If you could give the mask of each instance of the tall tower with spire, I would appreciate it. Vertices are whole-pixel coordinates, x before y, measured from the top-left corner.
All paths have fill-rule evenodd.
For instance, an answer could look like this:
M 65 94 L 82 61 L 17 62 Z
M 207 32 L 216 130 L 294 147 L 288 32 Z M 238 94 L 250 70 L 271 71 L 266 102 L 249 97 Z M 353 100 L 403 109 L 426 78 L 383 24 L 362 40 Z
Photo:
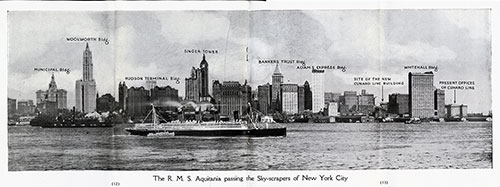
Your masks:
M 50 91 L 54 91 L 57 90 L 57 86 L 55 80 L 54 73 L 52 73 L 51 80 L 49 84 L 49 89 Z
M 208 70 L 208 64 L 206 60 L 205 59 L 205 54 L 203 54 L 203 58 L 201 62 L 200 63 L 200 89 L 201 97 L 209 97 L 209 90 Z
M 206 60 L 205 54 L 203 54 L 201 63 L 200 64 L 199 68 L 192 67 L 191 74 L 191 76 L 185 79 L 185 99 L 187 100 L 191 100 L 197 102 L 203 101 L 205 102 L 210 101 L 211 97 L 209 93 L 209 76 L 208 63 Z
M 281 102 L 280 94 L 281 88 L 281 84 L 283 83 L 283 79 L 284 77 L 280 70 L 279 66 L 277 63 L 276 66 L 272 76 L 272 80 L 271 99 L 271 104 L 274 111 L 282 111 L 280 110 Z
M 92 52 L 90 51 L 88 43 L 87 42 L 86 47 L 83 53 L 83 81 L 89 81 L 93 80 L 93 69 L 92 56 Z
M 312 93 L 310 85 L 308 81 L 306 80 L 304 83 L 304 110 L 312 110 Z
M 49 88 L 46 90 L 40 90 L 36 91 L 36 100 L 37 106 L 46 106 L 38 108 L 46 108 L 47 106 L 51 106 L 55 107 L 54 110 L 59 109 L 66 109 L 67 107 L 67 91 L 63 89 L 58 89 L 57 86 L 55 79 L 54 73 L 52 73 L 51 78 L 51 80 L 49 84 Z M 46 104 L 48 103 L 54 103 L 52 104 Z M 42 109 L 42 111 L 46 111 L 44 110 Z
M 62 93 L 58 92 L 57 85 L 55 80 L 54 73 L 52 73 L 51 80 L 49 84 L 49 88 L 46 92 L 46 100 L 49 101 L 56 102 L 56 103 L 61 99 L 60 97 Z M 64 98 L 64 107 L 63 105 L 62 107 L 62 103 L 58 102 L 61 104 L 61 106 L 58 106 L 58 108 L 66 108 L 66 98 Z M 64 97 L 66 97 L 65 95 Z
M 93 77 L 93 70 L 92 53 L 89 47 L 88 42 L 85 49 L 83 53 L 83 64 L 82 79 L 76 81 L 75 87 L 76 105 L 75 103 L 76 110 L 86 113 L 95 111 L 96 107 L 96 83 Z

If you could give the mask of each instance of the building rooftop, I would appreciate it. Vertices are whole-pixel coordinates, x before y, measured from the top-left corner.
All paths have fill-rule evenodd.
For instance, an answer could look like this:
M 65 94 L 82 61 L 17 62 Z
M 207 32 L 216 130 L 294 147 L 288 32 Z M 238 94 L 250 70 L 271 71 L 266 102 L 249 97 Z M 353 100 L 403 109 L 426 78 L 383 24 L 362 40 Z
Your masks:
M 275 71 L 274 69 L 273 75 L 282 75 L 281 71 L 278 64 L 276 64 Z
M 429 72 L 410 72 L 409 75 L 426 76 L 429 75 L 433 75 L 433 72 L 431 71 L 427 71 Z

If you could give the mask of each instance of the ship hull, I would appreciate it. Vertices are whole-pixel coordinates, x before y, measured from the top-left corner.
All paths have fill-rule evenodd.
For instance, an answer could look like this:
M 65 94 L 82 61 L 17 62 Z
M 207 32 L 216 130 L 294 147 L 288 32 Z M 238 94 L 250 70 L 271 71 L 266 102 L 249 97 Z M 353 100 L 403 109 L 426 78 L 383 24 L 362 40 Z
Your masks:
M 224 136 L 231 137 L 242 136 L 255 137 L 283 136 L 284 138 L 286 135 L 286 128 L 278 128 L 256 129 L 199 129 L 201 130 L 195 129 L 171 130 L 151 129 L 139 129 L 129 128 L 131 129 L 126 129 L 130 134 L 135 135 L 147 136 L 148 134 L 165 133 L 172 133 L 176 136 L 193 136 L 216 137 Z
M 113 126 L 112 123 L 43 123 L 45 124 L 41 124 L 39 125 L 43 128 L 109 128 Z

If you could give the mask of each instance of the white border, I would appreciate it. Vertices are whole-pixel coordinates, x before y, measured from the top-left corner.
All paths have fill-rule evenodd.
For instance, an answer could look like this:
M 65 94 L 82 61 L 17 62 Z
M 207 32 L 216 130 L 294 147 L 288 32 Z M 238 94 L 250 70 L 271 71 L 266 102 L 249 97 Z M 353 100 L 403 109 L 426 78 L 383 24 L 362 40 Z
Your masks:
M 0 186 L 49 186 L 53 187 L 64 186 L 81 187 L 96 186 L 111 186 L 111 182 L 118 181 L 121 187 L 136 186 L 247 186 L 251 185 L 266 186 L 302 186 L 306 185 L 323 186 L 423 186 L 487 186 L 496 187 L 500 186 L 500 165 L 498 151 L 500 147 L 498 135 L 499 129 L 495 128 L 496 118 L 493 127 L 493 169 L 479 169 L 459 170 L 449 169 L 427 170 L 383 170 L 305 171 L 220 171 L 216 172 L 208 171 L 171 172 L 167 171 L 55 171 L 25 172 L 8 172 L 7 131 L 6 125 L 7 95 L 7 10 L 55 10 L 78 11 L 132 10 L 246 10 L 250 4 L 250 10 L 310 9 L 424 9 L 437 8 L 441 9 L 492 8 L 492 52 L 497 48 L 499 41 L 496 33 L 500 33 L 499 25 L 500 13 L 500 3 L 489 1 L 478 2 L 468 1 L 454 2 L 450 1 L 434 2 L 411 2 L 367 1 L 343 2 L 335 1 L 311 3 L 311 0 L 299 2 L 286 2 L 275 0 L 270 2 L 161 2 L 157 1 L 151 2 L 0 2 L 0 60 L 2 68 L 0 68 L 0 85 L 3 89 L 0 93 L 1 114 L 1 120 L 4 125 L 0 130 L 0 174 Z M 349 177 L 348 182 L 281 182 L 225 183 L 202 183 L 184 182 L 174 183 L 153 181 L 153 175 L 197 175 L 201 176 L 214 175 L 221 177 L 228 176 L 246 176 L 250 175 L 283 176 L 293 176 L 305 174 L 312 175 L 322 174 L 331 175 L 343 175 Z M 500 87 L 498 84 L 500 75 L 497 75 L 500 66 L 494 62 L 499 58 L 494 53 L 492 59 L 492 78 L 493 96 L 498 96 Z M 493 98 L 493 113 L 495 114 L 500 111 L 497 99 Z M 389 180 L 389 185 L 379 185 L 380 180 Z

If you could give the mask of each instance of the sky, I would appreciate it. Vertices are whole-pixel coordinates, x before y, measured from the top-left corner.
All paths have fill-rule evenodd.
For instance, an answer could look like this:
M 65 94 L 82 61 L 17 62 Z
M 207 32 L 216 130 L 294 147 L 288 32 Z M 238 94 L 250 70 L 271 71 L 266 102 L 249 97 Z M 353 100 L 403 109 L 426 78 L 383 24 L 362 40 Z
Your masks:
M 452 10 L 319 10 L 297 11 L 173 11 L 61 12 L 39 11 L 16 11 L 8 13 L 8 60 L 8 97 L 19 99 L 35 99 L 35 90 L 47 90 L 52 72 L 34 71 L 34 68 L 69 68 L 71 73 L 55 72 L 55 77 L 58 87 L 68 91 L 68 107 L 73 106 L 75 81 L 82 78 L 82 58 L 85 42 L 66 41 L 70 37 L 85 37 L 108 38 L 109 44 L 98 41 L 88 42 L 93 55 L 94 74 L 99 94 L 111 93 L 117 97 L 117 85 L 127 77 L 159 76 L 180 78 L 180 85 L 173 81 L 157 81 L 159 86 L 169 85 L 179 90 L 179 95 L 184 97 L 184 79 L 189 76 L 192 65 L 198 67 L 202 57 L 201 53 L 185 53 L 185 50 L 216 50 L 218 54 L 205 54 L 209 65 L 209 81 L 217 80 L 236 80 L 242 83 L 247 79 L 254 89 L 260 84 L 271 83 L 271 76 L 276 64 L 272 63 L 259 63 L 259 60 L 300 60 L 311 66 L 325 65 L 346 66 L 346 71 L 326 70 L 324 92 L 342 92 L 350 89 L 359 93 L 363 89 L 376 95 L 378 104 L 381 100 L 381 87 L 370 85 L 354 85 L 354 77 L 388 77 L 397 82 L 404 82 L 404 85 L 384 87 L 385 102 L 389 93 L 407 93 L 407 73 L 427 71 L 418 69 L 406 70 L 403 66 L 435 66 L 439 68 L 434 77 L 434 86 L 439 87 L 438 80 L 467 80 L 475 82 L 475 90 L 457 90 L 457 103 L 469 105 L 469 112 L 488 112 L 491 108 L 491 45 L 490 10 Z M 305 80 L 311 81 L 311 70 L 297 69 L 297 64 L 279 63 L 285 82 L 303 84 Z M 446 104 L 452 103 L 454 91 L 446 90 Z M 130 86 L 144 86 L 146 81 L 125 81 Z
M 382 90 L 381 86 L 367 85 L 354 85 L 354 77 L 388 77 L 397 82 L 404 82 L 404 85 L 384 86 L 384 98 L 387 103 L 389 93 L 408 93 L 408 73 L 430 71 L 425 69 L 404 69 L 404 66 L 437 66 L 438 70 L 434 72 L 434 86 L 438 88 L 443 85 L 438 84 L 440 80 L 460 80 L 475 81 L 474 90 L 457 90 L 457 104 L 465 104 L 469 106 L 469 112 L 488 112 L 491 108 L 491 47 L 490 10 L 462 10 L 351 10 L 267 11 L 260 11 L 250 16 L 250 36 L 249 45 L 250 53 L 250 61 L 255 62 L 261 59 L 294 59 L 304 61 L 308 65 L 316 66 L 321 65 L 345 66 L 347 71 L 325 70 L 324 91 L 341 93 L 348 90 L 360 92 L 364 89 L 376 95 L 376 104 L 381 102 Z M 297 69 L 297 64 L 279 63 L 285 82 L 303 84 L 306 79 L 311 83 L 311 70 Z M 271 77 L 275 64 L 251 63 L 251 83 L 271 82 Z M 446 104 L 453 104 L 453 90 L 445 90 Z M 266 72 L 264 77 L 261 72 Z
M 209 63 L 210 73 L 209 80 L 237 80 L 243 83 L 247 76 L 246 62 L 248 34 L 248 16 L 247 11 L 170 11 L 148 12 L 135 11 L 131 12 L 120 11 L 116 12 L 64 12 L 36 11 L 24 12 L 9 12 L 8 17 L 9 46 L 8 50 L 8 97 L 19 99 L 36 99 L 35 90 L 47 90 L 52 72 L 40 71 L 34 71 L 34 68 L 69 68 L 72 72 L 54 72 L 57 85 L 59 89 L 64 89 L 68 91 L 68 107 L 74 106 L 74 97 L 75 81 L 82 78 L 82 60 L 86 42 L 68 42 L 66 38 L 77 37 L 84 37 L 107 38 L 109 43 L 94 41 L 88 42 L 93 56 L 94 75 L 99 95 L 110 93 L 117 97 L 117 89 L 119 81 L 125 81 L 126 77 L 168 77 L 169 81 L 163 80 L 157 82 L 158 86 L 170 86 L 179 90 L 179 95 L 184 97 L 184 79 L 189 76 L 193 66 L 198 67 L 202 59 L 202 53 L 185 53 L 185 50 L 204 50 L 217 51 L 217 54 L 211 53 L 206 53 L 206 59 Z M 127 86 L 146 86 L 144 81 L 126 81 Z M 169 77 L 181 78 L 179 85 Z

